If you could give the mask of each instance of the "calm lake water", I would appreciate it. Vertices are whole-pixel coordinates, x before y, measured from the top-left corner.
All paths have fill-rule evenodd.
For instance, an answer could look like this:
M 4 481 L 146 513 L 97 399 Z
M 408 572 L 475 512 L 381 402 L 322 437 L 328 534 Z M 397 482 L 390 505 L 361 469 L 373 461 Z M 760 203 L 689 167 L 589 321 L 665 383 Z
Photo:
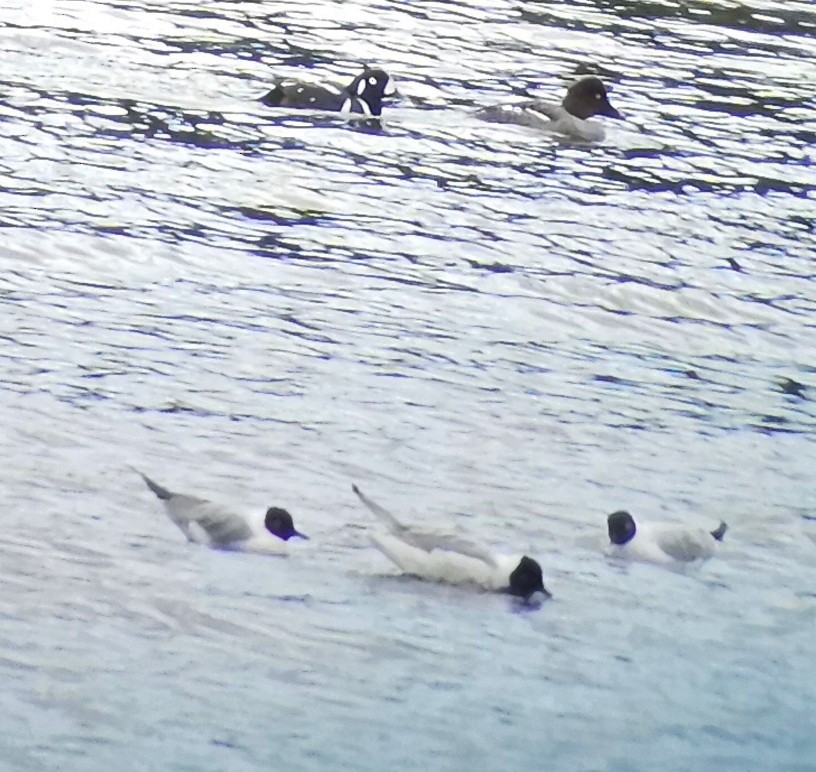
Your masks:
M 699 0 L 688 2 L 191 2 L 0 2 L 0 233 L 2 513 L 0 624 L 0 769 L 17 770 L 808 770 L 816 767 L 814 633 L 816 629 L 816 281 L 816 7 L 810 2 Z M 555 599 L 535 613 L 515 613 L 506 598 L 402 578 L 367 542 L 371 518 L 350 492 L 351 482 L 419 524 L 459 523 L 490 544 L 538 556 Z M 284 558 L 218 553 L 186 544 L 132 468 L 175 488 L 245 507 L 287 506 L 310 539 Z M 722 518 L 731 525 L 721 556 L 694 573 L 611 565 L 601 555 L 607 513 L 621 507 L 643 517 L 713 527 Z M 556 98 L 583 71 L 602 75 L 627 122 L 610 122 L 602 145 L 576 145 L 520 127 L 481 123 L 474 109 L 529 94 Z M 366 61 L 394 75 L 403 98 L 386 108 L 383 130 L 361 130 L 336 117 L 275 112 L 256 102 L 276 74 L 348 82 Z

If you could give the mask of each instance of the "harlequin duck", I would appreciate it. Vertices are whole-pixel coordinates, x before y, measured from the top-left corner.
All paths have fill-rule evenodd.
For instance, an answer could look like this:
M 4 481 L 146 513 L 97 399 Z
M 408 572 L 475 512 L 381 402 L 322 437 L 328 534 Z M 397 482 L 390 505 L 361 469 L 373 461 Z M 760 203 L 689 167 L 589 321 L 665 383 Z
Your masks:
M 321 86 L 291 79 L 276 79 L 272 89 L 260 100 L 268 106 L 343 112 L 368 116 L 380 116 L 382 111 L 382 98 L 397 93 L 393 81 L 387 73 L 380 69 L 366 68 L 344 88 L 332 85 Z
M 556 104 L 537 99 L 511 105 L 499 105 L 483 108 L 477 112 L 478 117 L 491 122 L 515 124 L 541 129 L 561 134 L 584 141 L 601 141 L 605 135 L 604 129 L 600 122 L 588 120 L 595 116 L 603 116 L 623 120 L 621 114 L 610 104 L 605 86 L 601 80 L 593 75 L 577 80 L 569 89 L 561 104 Z

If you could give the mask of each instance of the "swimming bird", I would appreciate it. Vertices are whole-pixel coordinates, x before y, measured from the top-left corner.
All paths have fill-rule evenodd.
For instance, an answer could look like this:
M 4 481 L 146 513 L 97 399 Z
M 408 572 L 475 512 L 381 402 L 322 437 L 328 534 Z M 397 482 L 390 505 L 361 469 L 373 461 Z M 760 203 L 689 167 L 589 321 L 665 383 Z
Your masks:
M 271 90 L 260 99 L 267 106 L 334 111 L 378 117 L 382 114 L 382 98 L 396 94 L 394 82 L 384 70 L 365 67 L 362 73 L 358 75 L 344 88 L 332 85 L 321 86 L 293 79 L 276 79 Z
M 505 592 L 529 602 L 538 594 L 544 598 L 550 598 L 552 594 L 544 587 L 542 571 L 538 562 L 528 556 L 515 556 L 495 555 L 482 545 L 457 532 L 434 532 L 415 530 L 399 522 L 394 515 L 364 495 L 355 484 L 351 488 L 361 501 L 387 528 L 388 534 L 373 533 L 370 537 L 373 543 L 394 563 L 405 572 L 425 580 L 453 584 L 473 584 L 487 590 Z
M 721 522 L 717 528 L 710 532 L 703 528 L 685 527 L 670 523 L 642 523 L 637 525 L 629 512 L 621 510 L 608 515 L 609 555 L 639 561 L 667 564 L 688 564 L 709 559 L 715 555 L 719 544 L 723 539 L 728 527 L 725 522 Z
M 215 503 L 191 495 L 175 493 L 170 491 L 139 472 L 148 487 L 163 503 L 168 515 L 190 542 L 204 544 L 216 549 L 279 554 L 286 554 L 286 541 L 293 537 L 309 538 L 295 529 L 292 517 L 288 511 L 279 507 L 269 507 L 262 522 L 254 522 L 249 518 L 233 512 Z
M 595 116 L 603 116 L 623 120 L 622 116 L 609 102 L 606 88 L 601 80 L 593 75 L 579 79 L 570 86 L 563 101 L 559 104 L 537 99 L 515 104 L 489 106 L 478 111 L 477 116 L 489 122 L 515 124 L 562 134 L 575 139 L 591 142 L 602 141 L 605 135 L 604 127 L 600 122 L 589 120 Z

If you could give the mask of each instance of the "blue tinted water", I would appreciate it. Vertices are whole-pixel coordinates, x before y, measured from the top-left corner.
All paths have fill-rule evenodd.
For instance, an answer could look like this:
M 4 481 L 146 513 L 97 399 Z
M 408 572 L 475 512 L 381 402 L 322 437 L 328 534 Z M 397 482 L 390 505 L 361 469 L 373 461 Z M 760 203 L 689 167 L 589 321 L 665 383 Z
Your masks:
M 330 3 L 62 2 L 22 5 L 0 1 L 5 64 L 0 77 L 0 256 L 2 577 L 0 600 L 0 765 L 10 770 L 243 770 L 272 769 L 813 770 L 816 754 L 811 715 L 816 682 L 812 653 L 816 611 L 814 489 L 814 98 L 816 13 L 808 2 Z M 350 492 L 351 481 L 418 523 L 459 522 L 487 542 L 538 556 L 555 599 L 537 613 L 519 613 L 503 598 L 401 578 L 366 540 L 371 521 Z M 186 545 L 130 467 L 140 467 L 171 487 L 247 506 L 286 505 L 311 538 L 286 559 L 216 553 Z M 527 93 L 556 96 L 585 67 L 613 85 L 612 101 L 627 118 L 596 148 L 474 119 L 474 108 Z M 255 102 L 274 74 L 348 80 L 364 60 L 394 74 L 404 99 L 387 110 L 383 132 L 358 132 L 340 120 L 277 115 Z M 645 518 L 730 527 L 721 557 L 690 574 L 607 564 L 600 552 L 607 513 L 622 506 Z M 804 385 L 802 396 L 784 392 L 787 378 Z

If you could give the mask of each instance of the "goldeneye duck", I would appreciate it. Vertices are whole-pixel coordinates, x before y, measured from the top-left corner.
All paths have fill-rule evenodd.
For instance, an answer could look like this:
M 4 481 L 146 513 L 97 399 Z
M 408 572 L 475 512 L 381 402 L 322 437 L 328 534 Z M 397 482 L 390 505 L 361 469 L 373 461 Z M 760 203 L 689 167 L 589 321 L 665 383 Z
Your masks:
M 235 513 L 217 504 L 191 495 L 175 493 L 158 484 L 140 472 L 141 476 L 149 488 L 163 503 L 169 517 L 191 542 L 207 545 L 215 549 L 281 554 L 286 554 L 286 543 L 291 537 L 309 538 L 295 530 L 292 517 L 288 511 L 279 507 L 269 507 L 262 520 L 248 517 Z
M 378 117 L 382 114 L 382 98 L 396 94 L 394 82 L 386 72 L 380 69 L 366 68 L 344 88 L 332 85 L 321 86 L 291 79 L 277 79 L 269 92 L 260 99 L 267 106 L 334 111 Z
M 597 116 L 603 116 L 623 120 L 622 116 L 609 102 L 607 91 L 602 81 L 593 75 L 581 79 L 571 85 L 561 104 L 556 104 L 537 99 L 513 105 L 499 105 L 482 108 L 476 114 L 485 121 L 522 125 L 554 132 L 585 141 L 600 141 L 606 136 L 602 124 L 588 119 Z
M 489 590 L 507 593 L 530 603 L 551 597 L 551 593 L 545 588 L 540 564 L 528 556 L 510 556 L 493 554 L 489 549 L 459 532 L 434 532 L 417 530 L 404 525 L 391 513 L 364 495 L 357 486 L 353 484 L 352 489 L 362 502 L 386 527 L 388 532 L 371 534 L 370 539 L 390 560 L 407 573 L 428 581 L 459 585 L 470 584 Z
M 721 522 L 717 528 L 711 531 L 701 528 L 679 526 L 675 524 L 654 522 L 637 524 L 629 512 L 621 510 L 608 515 L 609 555 L 631 560 L 667 564 L 689 564 L 706 560 L 714 556 L 727 530 L 727 523 Z

